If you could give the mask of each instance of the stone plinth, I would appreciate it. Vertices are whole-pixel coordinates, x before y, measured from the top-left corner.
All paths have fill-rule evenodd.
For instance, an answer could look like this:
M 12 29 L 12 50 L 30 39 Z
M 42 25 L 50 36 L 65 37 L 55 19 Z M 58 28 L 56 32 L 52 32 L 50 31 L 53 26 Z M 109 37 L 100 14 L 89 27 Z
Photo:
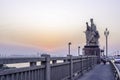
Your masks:
M 83 51 L 84 51 L 83 55 L 88 56 L 89 56 L 93 55 L 98 56 L 98 63 L 100 63 L 100 50 L 99 46 L 95 46 L 91 45 L 93 46 L 84 46 Z

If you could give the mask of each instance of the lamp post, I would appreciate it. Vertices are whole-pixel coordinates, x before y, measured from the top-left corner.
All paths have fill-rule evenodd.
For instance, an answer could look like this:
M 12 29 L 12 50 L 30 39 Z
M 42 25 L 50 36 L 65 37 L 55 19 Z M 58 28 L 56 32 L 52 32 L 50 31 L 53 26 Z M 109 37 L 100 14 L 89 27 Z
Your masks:
M 104 55 L 105 51 L 105 47 L 103 47 L 103 57 L 105 57 L 105 53 Z
M 78 46 L 78 56 L 80 56 L 80 46 Z
M 70 45 L 73 43 L 69 42 L 68 45 L 68 53 L 70 56 Z
M 119 57 L 119 51 L 118 49 L 117 54 Z
M 104 32 L 104 34 L 106 38 L 106 57 L 108 57 L 108 38 L 109 32 L 107 28 L 106 29 Z

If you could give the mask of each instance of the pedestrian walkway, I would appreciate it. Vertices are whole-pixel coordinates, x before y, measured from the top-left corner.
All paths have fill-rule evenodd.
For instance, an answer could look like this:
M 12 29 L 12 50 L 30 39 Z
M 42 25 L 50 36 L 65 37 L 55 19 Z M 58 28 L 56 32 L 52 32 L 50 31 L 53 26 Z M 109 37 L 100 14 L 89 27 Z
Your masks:
M 93 67 L 93 70 L 89 71 L 91 72 L 86 73 L 77 80 L 114 80 L 114 75 L 113 77 L 112 71 L 109 64 L 103 65 L 105 64 L 101 64 L 97 65 L 94 69 Z

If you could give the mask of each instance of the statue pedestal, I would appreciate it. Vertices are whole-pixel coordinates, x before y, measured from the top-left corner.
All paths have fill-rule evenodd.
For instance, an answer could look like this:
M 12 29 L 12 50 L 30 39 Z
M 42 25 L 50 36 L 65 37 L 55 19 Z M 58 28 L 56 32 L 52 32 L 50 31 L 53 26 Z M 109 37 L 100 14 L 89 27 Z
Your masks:
M 84 46 L 83 51 L 84 51 L 83 55 L 87 56 L 94 55 L 98 57 L 98 59 L 97 63 L 100 63 L 100 50 L 99 46 L 94 46 L 96 45 L 92 46 L 94 45 L 90 46 Z

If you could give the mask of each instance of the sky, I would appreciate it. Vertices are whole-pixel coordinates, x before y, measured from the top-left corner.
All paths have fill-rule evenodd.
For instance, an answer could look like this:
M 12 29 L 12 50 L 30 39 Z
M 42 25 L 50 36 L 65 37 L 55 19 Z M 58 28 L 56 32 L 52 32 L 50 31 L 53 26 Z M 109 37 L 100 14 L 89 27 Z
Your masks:
M 120 8 L 119 10 L 120 4 L 120 0 L 0 0 L 0 45 L 2 50 L 4 46 L 3 47 L 4 43 L 7 49 L 10 45 L 15 46 L 11 49 L 15 48 L 16 50 L 16 46 L 19 46 L 24 49 L 26 47 L 27 51 L 28 50 L 32 48 L 36 50 L 35 48 L 39 49 L 46 52 L 51 54 L 53 53 L 59 55 L 63 54 L 67 54 L 68 41 L 72 43 L 71 48 L 72 52 L 71 50 L 72 55 L 77 54 L 77 50 L 78 46 L 81 46 L 81 51 L 85 44 L 85 34 L 83 33 L 86 29 L 86 24 L 84 23 L 88 22 L 90 25 L 90 18 L 93 18 L 98 30 L 100 34 L 100 38 L 99 40 L 100 44 L 100 48 L 104 48 L 102 47 L 105 46 L 105 40 L 104 31 L 107 27 L 110 32 L 110 34 L 108 38 L 109 40 L 109 54 L 112 54 L 117 51 L 120 50 L 120 33 L 119 29 L 120 25 Z

